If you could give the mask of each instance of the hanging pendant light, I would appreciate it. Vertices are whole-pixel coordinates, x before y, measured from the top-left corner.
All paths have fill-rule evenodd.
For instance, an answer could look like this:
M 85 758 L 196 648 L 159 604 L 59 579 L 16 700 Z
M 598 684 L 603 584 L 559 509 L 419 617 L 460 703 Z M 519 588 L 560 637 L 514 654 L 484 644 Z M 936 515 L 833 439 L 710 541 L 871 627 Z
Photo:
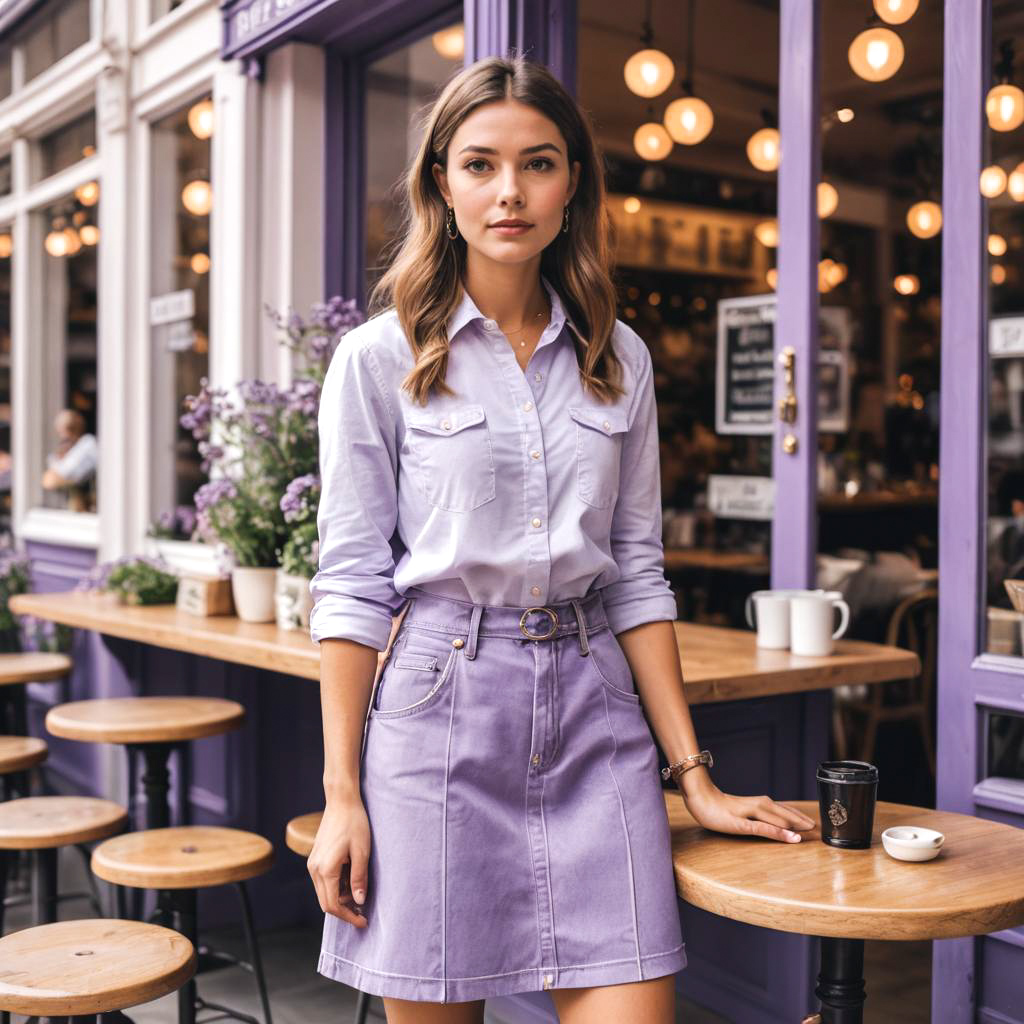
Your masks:
M 213 133 L 214 106 L 211 99 L 206 98 L 193 105 L 188 111 L 187 120 L 190 128 L 197 139 L 204 140 L 209 139 Z
M 876 82 L 886 80 L 896 73 L 902 65 L 904 58 L 904 46 L 899 36 L 890 29 L 879 27 L 872 27 L 861 32 L 851 43 L 848 50 L 849 64 L 856 74 L 867 81 Z
M 756 132 L 748 139 L 746 150 L 750 163 L 758 170 L 769 172 L 778 169 L 780 158 L 780 133 L 775 127 L 765 127 Z
M 460 23 L 440 30 L 433 33 L 432 42 L 435 50 L 440 56 L 449 60 L 463 60 L 465 45 L 464 38 L 464 25 Z
M 688 0 L 688 30 L 686 76 L 681 85 L 684 95 L 672 101 L 665 110 L 663 120 L 666 128 L 674 141 L 684 145 L 696 145 L 703 141 L 713 128 L 714 118 L 711 108 L 706 102 L 693 94 L 693 84 L 695 37 L 694 0 Z
M 626 86 L 635 94 L 644 98 L 653 98 L 666 90 L 674 77 L 675 71 L 674 64 L 667 54 L 653 47 L 653 31 L 651 17 L 652 0 L 647 0 L 646 13 L 641 34 L 642 48 L 629 58 L 624 67 L 624 75 Z
M 202 178 L 197 178 L 187 183 L 184 187 L 181 194 L 182 203 L 189 212 L 197 216 L 207 216 L 212 208 L 212 189 L 209 181 Z
M 924 239 L 931 238 L 940 232 L 942 224 L 942 212 L 940 206 L 935 202 L 928 200 L 913 204 L 907 212 L 907 223 L 910 230 L 916 237 Z
M 1024 162 L 1021 162 L 1007 178 L 1007 185 L 1006 189 L 1008 193 L 1015 202 L 1024 202 Z
M 980 193 L 987 198 L 994 198 L 1001 194 L 1007 187 L 1007 173 L 997 165 L 992 165 L 983 169 L 980 176 Z
M 819 218 L 824 219 L 830 216 L 838 208 L 839 195 L 837 190 L 832 184 L 822 181 L 817 185 L 817 206 Z
M 988 236 L 987 245 L 989 254 L 995 257 L 1000 257 L 1006 254 L 1008 248 L 1008 244 L 1005 237 L 997 233 L 993 233 Z
M 874 0 L 874 9 L 878 16 L 885 22 L 889 24 L 902 24 L 909 20 L 917 11 L 919 4 L 919 0 Z
M 77 187 L 74 192 L 75 198 L 84 206 L 93 206 L 98 202 L 100 194 L 100 189 L 98 181 L 91 181 Z
M 83 244 L 87 246 L 93 246 L 98 244 L 100 235 L 99 229 L 96 225 L 86 223 L 79 230 L 79 235 Z
M 11 256 L 13 249 L 12 235 L 5 233 L 0 235 L 0 259 L 6 259 Z
M 779 240 L 779 234 L 778 221 L 775 219 L 757 223 L 754 229 L 755 236 L 760 243 L 767 248 L 777 248 Z
M 893 285 L 895 290 L 900 294 L 906 296 L 912 295 L 918 293 L 920 289 L 920 280 L 915 274 L 900 274 L 894 280 Z
M 1005 40 L 1001 45 L 1001 58 L 996 68 L 1000 83 L 991 88 L 987 93 L 985 107 L 987 119 L 990 127 L 993 131 L 1004 132 L 1012 131 L 1024 124 L 1024 92 L 1011 82 L 1015 57 L 1013 40 Z
M 641 125 L 634 134 L 633 142 L 636 153 L 646 160 L 662 160 L 671 152 L 673 141 L 663 124 L 652 120 Z

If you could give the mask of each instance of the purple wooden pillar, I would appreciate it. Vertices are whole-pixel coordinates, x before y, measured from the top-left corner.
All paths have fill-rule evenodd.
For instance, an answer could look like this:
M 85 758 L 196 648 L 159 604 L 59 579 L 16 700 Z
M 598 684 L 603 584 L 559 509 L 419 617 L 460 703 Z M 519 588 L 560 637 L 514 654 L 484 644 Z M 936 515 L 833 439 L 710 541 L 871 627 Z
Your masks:
M 795 349 L 796 423 L 788 424 L 778 421 L 778 402 L 786 392 L 782 367 L 775 362 L 776 429 L 773 436 L 772 467 L 777 490 L 771 536 L 773 587 L 814 587 L 817 541 L 816 490 L 817 438 L 818 266 L 820 242 L 816 194 L 820 173 L 820 9 L 818 0 L 781 0 L 779 90 L 781 160 L 778 174 L 779 266 L 775 355 L 778 360 L 784 345 Z M 783 452 L 783 437 L 792 431 L 799 445 L 794 455 Z
M 990 78 L 989 3 L 985 0 L 945 0 L 944 81 L 942 300 L 939 571 L 944 598 L 939 605 L 937 807 L 972 814 L 976 811 L 972 791 L 978 777 L 976 687 L 983 681 L 972 663 L 982 648 L 981 620 L 985 579 L 984 562 L 985 467 L 987 400 L 985 210 L 979 187 L 985 125 L 984 102 Z M 975 938 L 936 941 L 933 945 L 932 1006 L 941 1008 L 942 1024 L 966 1024 L 975 1020 L 975 1002 L 981 982 L 975 978 Z M 997 691 L 997 679 L 985 672 L 985 688 Z
M 576 90 L 576 41 L 577 7 L 576 0 L 465 0 L 466 49 L 464 58 L 467 64 L 487 55 L 505 55 L 510 48 L 546 65 L 574 95 Z

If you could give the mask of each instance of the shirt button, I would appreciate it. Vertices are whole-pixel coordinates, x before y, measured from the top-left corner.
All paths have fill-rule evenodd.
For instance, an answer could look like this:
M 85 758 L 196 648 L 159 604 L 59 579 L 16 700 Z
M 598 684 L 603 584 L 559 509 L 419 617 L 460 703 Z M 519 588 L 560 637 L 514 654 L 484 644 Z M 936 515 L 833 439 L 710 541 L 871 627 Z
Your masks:
M 534 450 L 530 453 L 534 459 L 538 459 L 542 456 L 541 455 L 540 451 Z
M 603 421 L 603 426 L 606 430 L 606 431 L 610 429 L 610 425 L 609 421 L 605 420 L 607 421 Z
M 492 331 L 496 330 L 498 325 L 495 320 L 487 318 L 482 322 L 486 330 Z
M 541 592 L 540 588 L 534 585 L 531 589 L 531 594 L 534 596 L 539 596 Z
M 451 424 L 449 420 L 444 420 L 441 424 L 442 427 L 447 430 L 451 428 Z
M 522 407 L 524 411 L 530 411 L 533 407 L 533 403 L 528 401 Z
M 535 381 L 541 381 L 542 377 L 542 375 L 540 372 L 536 372 L 534 376 Z
M 535 517 L 531 520 L 533 527 L 538 527 L 542 524 L 540 518 Z

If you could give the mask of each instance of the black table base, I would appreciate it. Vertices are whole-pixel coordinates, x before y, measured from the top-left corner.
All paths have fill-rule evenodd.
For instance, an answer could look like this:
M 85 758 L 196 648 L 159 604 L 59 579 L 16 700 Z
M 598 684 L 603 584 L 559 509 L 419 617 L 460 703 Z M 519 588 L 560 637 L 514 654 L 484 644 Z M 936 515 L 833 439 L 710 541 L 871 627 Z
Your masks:
M 820 969 L 815 993 L 820 1003 L 819 1013 L 804 1019 L 806 1024 L 863 1024 L 863 1011 L 866 995 L 863 973 L 864 961 L 864 939 L 854 939 L 821 937 Z

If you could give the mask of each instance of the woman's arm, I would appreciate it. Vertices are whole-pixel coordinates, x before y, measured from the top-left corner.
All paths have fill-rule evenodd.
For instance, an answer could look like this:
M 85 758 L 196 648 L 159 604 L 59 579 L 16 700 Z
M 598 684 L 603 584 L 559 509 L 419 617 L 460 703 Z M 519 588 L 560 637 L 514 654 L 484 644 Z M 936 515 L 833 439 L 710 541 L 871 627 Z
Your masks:
M 634 677 L 646 715 L 670 764 L 700 750 L 685 694 L 674 627 L 670 621 L 657 621 L 642 624 L 617 635 Z M 794 808 L 774 801 L 766 795 L 743 797 L 724 794 L 714 784 L 705 765 L 687 770 L 677 781 L 689 811 L 699 823 L 712 830 L 731 833 L 748 833 L 788 842 L 801 841 L 798 832 L 815 827 L 814 821 Z

